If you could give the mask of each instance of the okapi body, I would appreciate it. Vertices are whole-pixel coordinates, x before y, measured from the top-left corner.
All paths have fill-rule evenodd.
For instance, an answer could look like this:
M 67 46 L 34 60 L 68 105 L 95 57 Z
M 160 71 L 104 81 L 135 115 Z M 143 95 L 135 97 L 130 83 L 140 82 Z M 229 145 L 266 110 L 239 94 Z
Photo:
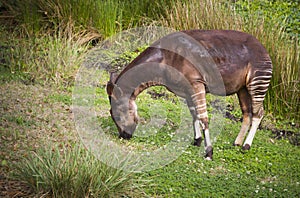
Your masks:
M 266 50 L 258 40 L 251 35 L 237 31 L 225 30 L 188 30 L 170 34 L 157 41 L 143 52 L 126 67 L 118 76 L 112 75 L 110 80 L 107 84 L 107 91 L 111 105 L 111 115 L 118 129 L 120 137 L 127 139 L 131 138 L 138 122 L 137 107 L 135 103 L 136 97 L 144 90 L 151 86 L 161 85 L 166 87 L 177 95 L 186 99 L 189 108 L 193 118 L 194 134 L 194 145 L 200 146 L 203 132 L 206 155 L 206 159 L 212 159 L 213 150 L 209 135 L 208 122 L 209 123 L 205 97 L 208 92 L 218 95 L 226 95 L 237 94 L 243 115 L 243 122 L 239 133 L 233 145 L 243 145 L 244 150 L 250 149 L 255 134 L 263 116 L 263 101 L 269 85 L 272 74 L 272 65 L 271 60 Z M 244 139 L 250 127 L 250 130 L 245 142 Z M 213 62 L 213 66 L 209 60 L 210 58 Z M 136 69 L 142 65 L 141 70 Z

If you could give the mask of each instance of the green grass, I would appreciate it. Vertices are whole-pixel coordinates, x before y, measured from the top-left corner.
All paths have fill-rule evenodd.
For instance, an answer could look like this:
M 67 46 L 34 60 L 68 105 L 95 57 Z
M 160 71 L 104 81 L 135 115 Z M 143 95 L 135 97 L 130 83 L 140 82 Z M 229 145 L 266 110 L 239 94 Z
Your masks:
M 131 192 L 137 188 L 137 180 L 134 179 L 132 174 L 121 171 L 110 167 L 100 162 L 90 153 L 81 146 L 74 146 L 73 148 L 69 148 L 62 146 L 52 146 L 40 148 L 37 152 L 32 152 L 26 157 L 13 166 L 14 170 L 12 177 L 24 182 L 32 188 L 36 194 L 45 195 L 49 195 L 53 197 L 108 197 L 126 195 L 130 195 Z
M 300 195 L 300 176 L 299 172 L 300 168 L 300 151 L 299 147 L 292 145 L 288 139 L 277 140 L 271 130 L 261 129 L 256 134 L 252 148 L 248 151 L 244 151 L 239 147 L 232 146 L 241 126 L 241 122 L 232 121 L 228 119 L 223 119 L 224 124 L 216 140 L 213 144 L 214 148 L 214 161 L 208 161 L 204 160 L 203 148 L 191 146 L 193 130 L 192 128 L 184 132 L 190 134 L 190 139 L 186 143 L 188 147 L 176 160 L 158 169 L 138 174 L 137 178 L 150 180 L 149 184 L 143 187 L 143 191 L 150 197 L 261 197 L 296 197 Z M 99 118 L 102 128 L 107 128 L 106 133 L 111 135 L 110 138 L 119 144 L 127 146 L 136 151 L 142 151 L 146 150 L 150 152 L 168 144 L 174 136 L 174 132 L 180 124 L 180 109 L 176 98 L 171 93 L 160 87 L 154 87 L 149 90 L 143 92 L 137 99 L 138 108 L 140 119 L 140 125 L 133 138 L 129 141 L 119 140 L 117 137 L 116 128 L 112 120 L 108 117 Z M 163 118 L 167 120 L 163 125 L 151 128 L 146 124 L 158 114 L 150 114 L 157 103 L 161 105 L 156 111 L 162 112 Z M 242 117 L 236 97 L 227 97 L 227 104 L 231 105 L 233 109 L 231 113 L 238 118 Z M 210 94 L 208 97 L 209 112 L 210 116 L 215 111 L 213 106 L 214 98 Z M 102 108 L 107 107 L 108 101 L 103 100 L 99 100 L 98 106 Z M 160 94 L 164 93 L 161 98 L 153 98 L 153 93 Z M 144 135 L 140 133 L 144 126 L 147 126 Z M 218 128 L 212 128 L 210 133 L 215 134 Z M 211 126 L 215 124 L 211 122 Z
M 224 126 L 214 143 L 214 161 L 208 161 L 204 160 L 204 154 L 202 148 L 191 146 L 193 130 L 185 131 L 190 134 L 190 140 L 187 144 L 188 148 L 173 162 L 159 169 L 143 173 L 138 176 L 144 179 L 151 179 L 151 182 L 142 189 L 151 197 L 212 197 L 245 197 L 297 197 L 300 193 L 300 176 L 299 172 L 300 168 L 300 152 L 299 147 L 292 145 L 287 139 L 279 140 L 275 140 L 271 131 L 265 130 L 258 130 L 251 150 L 246 152 L 239 147 L 232 146 L 241 126 L 241 122 L 235 122 L 224 118 Z M 175 110 L 164 116 L 171 121 L 159 128 L 155 129 L 159 131 L 146 137 L 135 137 L 128 142 L 120 142 L 138 150 L 142 148 L 155 149 L 170 142 L 171 136 L 169 135 L 177 129 L 179 124 L 178 111 Z M 139 101 L 139 113 L 143 120 L 149 119 L 149 109 L 145 108 L 148 104 L 152 105 L 156 102 L 162 102 L 162 109 L 168 112 L 173 100 L 156 99 L 152 99 L 149 94 L 143 93 Z M 240 110 L 238 108 L 233 110 L 235 115 L 240 115 Z M 210 133 L 216 134 L 215 130 L 219 129 L 213 128 Z M 230 104 L 235 100 L 229 97 Z M 210 102 L 214 101 L 209 98 Z
M 240 123 L 225 120 L 220 131 L 211 126 L 211 133 L 221 132 L 214 144 L 214 161 L 204 161 L 203 156 L 203 149 L 191 146 L 193 130 L 184 131 L 190 134 L 191 141 L 187 143 L 188 148 L 173 162 L 159 169 L 133 175 L 108 167 L 96 160 L 94 156 L 79 146 L 64 147 L 52 145 L 29 152 L 23 149 L 24 144 L 30 150 L 34 150 L 37 136 L 29 134 L 32 130 L 37 134 L 43 131 L 45 138 L 55 142 L 59 136 L 65 141 L 70 134 L 56 134 L 62 131 L 67 132 L 63 125 L 69 117 L 53 124 L 52 120 L 63 113 L 68 113 L 70 109 L 64 106 L 71 106 L 71 96 L 60 92 L 48 95 L 36 103 L 30 104 L 36 96 L 35 92 L 24 101 L 31 105 L 26 111 L 23 106 L 12 105 L 15 111 L 9 113 L 4 111 L 10 107 L 6 103 L 1 106 L 4 113 L 1 118 L 4 124 L 0 126 L 1 136 L 1 165 L 7 173 L 13 163 L 17 163 L 14 169 L 16 178 L 29 184 L 37 195 L 48 195 L 56 197 L 87 197 L 118 196 L 138 197 L 142 196 L 155 197 L 300 197 L 300 148 L 292 145 L 287 138 L 277 140 L 270 130 L 263 129 L 258 131 L 250 151 L 246 152 L 231 145 L 239 131 Z M 267 111 L 267 121 L 278 128 L 299 132 L 299 110 L 299 40 L 292 40 L 290 35 L 285 34 L 286 28 L 277 21 L 262 17 L 249 10 L 245 13 L 238 12 L 238 4 L 234 5 L 224 1 L 171 1 L 167 3 L 163 1 L 119 1 L 115 0 L 101 1 L 71 1 L 49 0 L 23 1 L 0 1 L 0 5 L 9 12 L 4 12 L 6 21 L 1 21 L 0 42 L 0 82 L 11 83 L 18 81 L 34 86 L 36 82 L 46 87 L 54 82 L 58 90 L 71 89 L 75 75 L 86 52 L 97 42 L 127 28 L 153 23 L 179 30 L 196 28 L 203 29 L 233 29 L 245 31 L 254 35 L 265 45 L 271 56 L 274 67 L 274 74 L 265 103 Z M 141 119 L 140 128 L 144 127 L 146 136 L 138 132 L 129 142 L 117 138 L 117 130 L 109 115 L 109 106 L 104 86 L 109 75 L 105 74 L 100 80 L 100 85 L 97 89 L 95 102 L 97 113 L 97 119 L 113 141 L 137 150 L 154 150 L 168 143 L 180 125 L 180 106 L 177 98 L 162 88 L 151 88 L 150 93 L 167 93 L 158 99 L 153 98 L 145 91 L 137 100 Z M 147 124 L 158 114 L 164 115 L 163 122 L 160 126 L 147 128 Z M 135 56 L 137 52 L 125 51 L 121 56 L 123 62 L 115 62 L 122 66 Z M 241 116 L 236 98 L 231 97 L 228 101 L 234 108 L 233 115 L 237 117 Z M 139 189 L 140 180 L 151 181 Z M 209 105 L 210 115 L 215 110 Z M 47 110 L 42 109 L 48 105 L 53 105 Z M 289 122 L 297 124 L 291 127 Z M 157 111 L 151 112 L 153 106 Z M 248 8 L 254 9 L 249 3 Z M 6 91 L 1 95 L 6 97 Z
M 300 156 L 300 151 L 299 147 L 292 145 L 288 139 L 277 140 L 271 130 L 261 129 L 256 134 L 252 148 L 248 151 L 244 151 L 239 147 L 232 146 L 233 143 L 240 129 L 241 122 L 232 121 L 228 119 L 224 119 L 223 128 L 211 128 L 211 134 L 218 134 L 215 130 L 221 130 L 214 144 L 214 161 L 208 161 L 204 160 L 203 148 L 195 147 L 191 145 L 193 138 L 193 128 L 188 129 L 185 133 L 190 134 L 189 139 L 186 143 L 187 148 L 176 160 L 158 169 L 138 174 L 136 177 L 150 181 L 147 185 L 143 187 L 143 191 L 150 197 L 263 197 L 296 197 L 300 195 Z M 145 91 L 137 98 L 138 109 L 141 122 L 138 130 L 134 133 L 134 137 L 130 141 L 119 140 L 117 137 L 116 128 L 112 120 L 108 117 L 99 118 L 102 128 L 106 128 L 106 133 L 109 134 L 111 139 L 119 144 L 124 145 L 136 151 L 153 151 L 169 143 L 171 139 L 175 136 L 174 132 L 180 124 L 180 110 L 177 102 L 169 92 L 166 93 L 167 97 L 157 98 L 152 98 L 153 92 L 160 93 L 165 93 L 165 89 L 158 87 L 153 87 L 152 90 Z M 152 128 L 146 125 L 158 114 L 151 114 L 151 110 L 158 102 L 161 106 L 155 111 L 161 111 L 163 116 L 167 121 L 162 125 Z M 235 97 L 228 97 L 228 103 L 233 106 L 232 114 L 239 118 L 241 113 Z M 214 97 L 208 96 L 210 115 L 214 112 L 214 108 L 209 104 L 214 102 Z M 107 105 L 107 101 L 103 100 L 96 105 L 103 108 Z M 144 126 L 147 126 L 144 135 L 140 133 Z M 211 126 L 215 124 L 211 122 Z
M 80 64 L 83 52 L 86 52 L 87 46 L 80 43 L 84 38 L 78 38 L 75 42 L 76 33 L 69 29 L 70 33 L 64 32 L 56 32 L 62 35 L 54 36 L 45 35 L 40 37 L 24 38 L 16 38 L 16 35 L 12 35 L 4 29 L 4 30 L 1 34 L 7 35 L 8 40 L 2 45 L 7 46 L 7 53 L 4 52 L 3 57 L 4 60 L 2 64 L 4 67 L 8 68 L 12 74 L 22 72 L 31 82 L 46 83 L 52 83 L 50 82 L 65 84 L 72 83 L 73 78 Z
M 30 36 L 38 32 L 42 29 L 50 30 L 48 29 L 64 28 L 70 23 L 80 30 L 88 30 L 92 32 L 100 34 L 99 37 L 106 38 L 115 34 L 120 31 L 143 24 L 149 23 L 148 17 L 154 19 L 160 17 L 164 12 L 165 8 L 169 7 L 171 3 L 161 0 L 157 0 L 153 1 L 149 0 L 140 1 L 136 0 L 132 1 L 108 0 L 103 1 L 99 0 L 94 1 L 92 0 L 69 0 L 65 1 L 61 0 L 36 0 L 32 1 L 28 0 L 19 0 L 9 1 L 1 0 L 0 5 L 6 9 L 13 20 L 18 23 L 21 29 Z
M 300 167 L 299 148 L 291 145 L 285 140 L 275 142 L 274 144 L 270 142 L 271 136 L 270 131 L 259 131 L 255 139 L 253 146 L 250 151 L 245 153 L 239 148 L 231 146 L 239 129 L 240 124 L 231 123 L 232 127 L 228 125 L 226 130 L 222 131 L 218 139 L 214 144 L 214 161 L 204 161 L 203 154 L 199 154 L 199 148 L 191 146 L 187 149 L 185 154 L 181 155 L 177 160 L 161 169 L 142 174 L 141 178 L 151 178 L 154 182 L 149 185 L 149 188 L 144 188 L 145 192 L 160 197 L 212 197 L 249 197 L 295 197 L 299 196 L 299 183 L 300 178 L 299 171 Z

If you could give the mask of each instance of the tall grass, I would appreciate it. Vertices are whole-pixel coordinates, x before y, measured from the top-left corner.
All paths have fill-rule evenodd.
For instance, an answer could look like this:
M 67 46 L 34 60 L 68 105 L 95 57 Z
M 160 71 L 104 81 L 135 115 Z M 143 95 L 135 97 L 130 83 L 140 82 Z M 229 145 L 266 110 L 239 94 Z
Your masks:
M 159 17 L 164 12 L 165 8 L 169 7 L 171 3 L 163 0 L 146 0 L 142 1 L 134 0 L 130 1 L 114 0 L 14 0 L 8 1 L 4 0 L 0 0 L 0 5 L 3 5 L 13 17 L 17 23 L 25 28 L 27 32 L 32 33 L 39 31 L 42 29 L 48 28 L 52 29 L 72 21 L 73 24 L 80 29 L 88 29 L 96 31 L 101 34 L 103 38 L 110 36 L 120 31 L 137 25 L 144 24 L 148 21 L 146 17 L 154 19 Z
M 133 1 L 107 0 L 66 0 L 11 0 L 13 1 L 0 0 L 0 6 L 6 10 L 3 17 L 11 19 L 10 23 L 6 22 L 7 26 L 5 28 L 1 27 L 1 38 L 0 45 L 5 48 L 0 54 L 4 61 L 0 64 L 4 65 L 9 68 L 14 73 L 19 72 L 23 72 L 30 81 L 65 83 L 71 83 L 80 63 L 82 56 L 89 46 L 88 44 L 105 38 L 115 34 L 121 30 L 141 24 L 145 24 L 149 22 L 146 16 L 158 17 L 161 12 L 170 4 L 162 0 L 152 1 L 148 0 L 141 2 L 137 0 Z
M 293 122 L 300 122 L 300 90 L 299 86 L 300 82 L 299 77 L 300 73 L 299 50 L 298 39 L 292 39 L 283 31 L 284 27 L 276 21 L 265 21 L 264 17 L 249 13 L 248 17 L 244 17 L 236 12 L 234 5 L 218 0 L 205 0 L 201 1 L 193 0 L 183 2 L 181 1 L 176 1 L 171 9 L 166 10 L 166 17 L 162 18 L 161 19 L 163 26 L 171 27 L 178 30 L 189 29 L 232 29 L 247 32 L 258 38 L 267 49 L 271 57 L 273 64 L 273 76 L 270 88 L 266 96 L 265 105 L 266 110 L 278 118 L 283 119 L 289 119 Z
M 83 33 L 75 33 L 72 27 L 68 27 L 63 30 L 56 31 L 54 35 L 43 34 L 39 36 L 19 38 L 16 33 L 10 34 L 4 30 L 0 33 L 6 35 L 6 40 L 1 43 L 7 50 L 0 53 L 4 60 L 2 64 L 10 69 L 13 74 L 20 71 L 29 76 L 30 80 L 46 83 L 52 82 L 61 83 L 72 83 L 75 74 L 80 65 L 81 60 L 85 51 L 86 51 L 88 46 L 84 43 L 94 37 L 94 35 L 82 32 Z
M 135 179 L 133 174 L 112 168 L 100 162 L 90 153 L 81 146 L 76 146 L 73 148 L 69 148 L 58 146 L 53 147 L 40 148 L 37 152 L 32 152 L 25 158 L 16 164 L 13 174 L 13 177 L 26 183 L 37 195 L 42 196 L 49 195 L 52 197 L 71 197 L 77 198 L 86 197 L 120 197 L 126 195 L 130 195 L 134 189 L 136 194 L 140 194 L 137 190 L 137 180 Z

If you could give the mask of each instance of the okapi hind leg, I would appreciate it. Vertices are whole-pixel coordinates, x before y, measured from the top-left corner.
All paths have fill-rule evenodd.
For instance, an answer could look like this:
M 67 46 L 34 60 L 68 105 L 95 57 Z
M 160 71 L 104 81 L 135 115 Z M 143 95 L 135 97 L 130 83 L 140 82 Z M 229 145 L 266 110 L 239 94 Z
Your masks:
M 242 125 L 239 133 L 234 142 L 234 146 L 240 146 L 242 145 L 247 132 L 250 126 L 251 122 L 252 112 L 251 97 L 246 89 L 247 88 L 242 88 L 242 89 L 238 91 L 237 95 L 238 95 L 240 107 L 242 111 L 243 117 Z
M 263 117 L 263 115 L 264 109 L 263 111 L 263 106 L 261 106 L 261 108 L 256 112 L 258 113 L 255 113 L 252 119 L 252 125 L 247 137 L 245 141 L 243 146 L 243 150 L 249 150 L 251 146 L 255 135 L 261 121 Z
M 204 136 L 205 150 L 206 154 L 205 155 L 205 159 L 210 160 L 212 160 L 213 156 L 213 150 L 212 143 L 211 143 L 209 131 L 208 126 L 208 118 L 203 118 L 205 119 L 201 119 L 204 126 L 205 126 L 204 129 Z
M 251 146 L 258 127 L 262 119 L 264 113 L 263 104 L 264 98 L 269 86 L 270 81 L 272 74 L 272 69 L 269 68 L 271 63 L 272 62 L 266 62 L 267 64 L 264 69 L 260 70 L 252 71 L 253 75 L 254 74 L 247 85 L 247 89 L 249 94 L 250 94 L 252 103 L 252 125 L 247 137 L 245 141 L 243 146 L 243 150 L 249 150 Z

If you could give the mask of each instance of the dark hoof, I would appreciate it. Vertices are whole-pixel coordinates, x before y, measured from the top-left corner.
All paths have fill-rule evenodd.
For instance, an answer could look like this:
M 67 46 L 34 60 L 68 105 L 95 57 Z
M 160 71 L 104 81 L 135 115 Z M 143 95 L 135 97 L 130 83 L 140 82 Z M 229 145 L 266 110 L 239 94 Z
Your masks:
M 245 150 L 249 150 L 250 149 L 250 145 L 249 144 L 245 144 L 247 145 L 244 145 L 242 149 Z
M 207 146 L 205 158 L 207 160 L 212 160 L 213 153 L 213 149 L 210 145 L 208 148 Z
M 132 134 L 129 134 L 125 132 L 121 132 L 123 133 L 119 133 L 119 138 L 128 139 L 130 139 L 132 136 Z
M 239 144 L 233 143 L 233 146 L 242 146 Z
M 194 139 L 194 141 L 193 145 L 196 146 L 200 147 L 201 146 L 202 138 L 201 136 L 200 138 L 196 139 Z

